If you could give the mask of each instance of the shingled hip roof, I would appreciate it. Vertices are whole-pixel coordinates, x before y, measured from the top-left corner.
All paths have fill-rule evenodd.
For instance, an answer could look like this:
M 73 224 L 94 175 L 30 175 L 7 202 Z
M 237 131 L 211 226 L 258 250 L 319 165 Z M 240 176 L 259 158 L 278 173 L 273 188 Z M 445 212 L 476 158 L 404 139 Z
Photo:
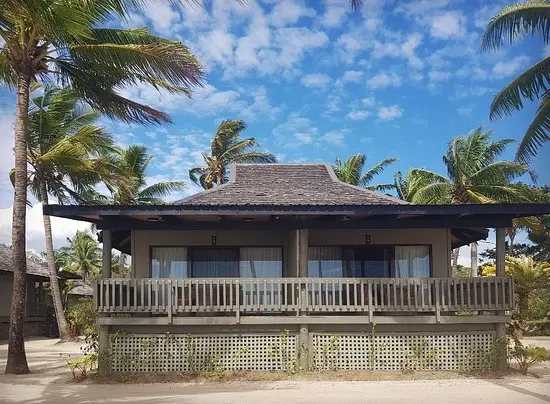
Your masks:
M 324 164 L 237 164 L 231 166 L 231 177 L 228 183 L 221 185 L 209 190 L 198 193 L 175 203 L 180 205 L 207 206 L 256 206 L 261 205 L 298 206 L 334 206 L 339 205 L 356 206 L 409 204 L 407 202 L 379 193 L 347 184 L 338 180 L 331 166 Z

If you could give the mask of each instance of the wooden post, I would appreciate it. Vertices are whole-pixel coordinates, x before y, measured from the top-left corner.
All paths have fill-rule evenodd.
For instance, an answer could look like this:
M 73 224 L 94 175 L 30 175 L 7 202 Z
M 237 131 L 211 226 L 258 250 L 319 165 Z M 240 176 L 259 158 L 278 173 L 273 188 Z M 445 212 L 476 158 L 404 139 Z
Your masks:
M 106 325 L 102 325 L 98 323 L 99 338 L 98 342 L 99 348 L 98 369 L 100 374 L 104 375 L 110 373 L 111 368 L 109 358 L 109 335 L 110 327 Z M 103 238 L 103 245 L 102 278 L 111 278 L 111 272 L 112 234 L 111 230 L 103 230 L 102 234 Z M 108 289 L 105 293 L 111 293 Z M 122 300 L 122 295 L 118 297 Z
M 505 257 L 506 253 L 505 238 L 505 228 L 496 228 L 496 277 L 502 277 L 506 276 L 505 271 Z M 507 353 L 505 349 L 497 359 L 497 370 L 502 371 L 506 370 L 507 364 Z M 502 341 L 506 338 L 505 323 L 496 323 L 496 336 L 498 341 Z M 505 311 L 498 311 L 496 315 L 504 315 Z
M 300 325 L 299 337 L 298 341 L 297 352 L 299 363 L 300 368 L 306 371 L 309 370 L 309 364 L 310 366 L 309 359 L 309 327 L 306 323 L 306 325 Z

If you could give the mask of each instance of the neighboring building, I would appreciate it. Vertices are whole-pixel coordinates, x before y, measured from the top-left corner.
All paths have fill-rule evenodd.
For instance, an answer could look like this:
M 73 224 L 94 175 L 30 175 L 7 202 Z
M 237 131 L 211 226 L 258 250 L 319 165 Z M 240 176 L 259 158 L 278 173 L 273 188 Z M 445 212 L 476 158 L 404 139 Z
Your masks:
M 50 282 L 49 273 L 46 263 L 28 256 L 27 261 L 26 298 L 25 309 L 26 311 L 24 336 L 56 336 L 58 332 L 53 313 L 53 309 L 50 296 L 45 293 L 44 284 Z M 12 256 L 10 247 L 0 243 L 0 339 L 7 339 L 9 334 L 9 328 L 11 304 L 13 289 L 13 277 Z M 59 280 L 74 279 L 80 279 L 80 276 L 66 271 L 58 271 Z
M 46 303 L 45 296 L 43 292 L 43 282 L 49 282 L 48 270 L 46 266 L 32 259 L 27 259 L 26 299 L 25 336 L 36 336 L 43 335 L 43 325 L 46 314 Z M 12 295 L 13 289 L 13 278 L 12 257 L 10 248 L 4 244 L 0 244 L 0 339 L 8 339 Z
M 107 206 L 45 206 L 45 214 L 92 222 L 102 231 L 104 251 L 103 278 L 94 287 L 100 327 L 100 350 L 110 352 L 110 370 L 128 372 L 179 371 L 215 368 L 257 370 L 282 370 L 290 368 L 398 370 L 409 367 L 432 369 L 469 369 L 482 367 L 495 338 L 504 336 L 504 326 L 514 302 L 513 282 L 504 274 L 504 230 L 516 217 L 550 214 L 550 204 L 438 205 L 413 205 L 394 198 L 339 182 L 330 166 L 321 164 L 232 165 L 230 182 L 169 205 Z M 450 250 L 487 237 L 487 228 L 497 228 L 497 277 L 460 279 L 451 277 Z M 111 246 L 132 256 L 132 279 L 110 279 Z
M 68 292 L 67 301 L 67 310 L 68 310 L 75 305 L 79 303 L 81 299 L 86 298 L 93 298 L 93 289 L 91 285 L 82 281 L 77 281 L 74 287 Z

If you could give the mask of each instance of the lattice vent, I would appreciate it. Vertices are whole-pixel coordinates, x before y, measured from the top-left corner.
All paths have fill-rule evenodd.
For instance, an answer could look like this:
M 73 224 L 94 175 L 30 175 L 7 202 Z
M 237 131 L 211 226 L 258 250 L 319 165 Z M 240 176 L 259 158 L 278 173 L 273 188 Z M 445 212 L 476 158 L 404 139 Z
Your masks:
M 346 334 L 342 335 L 328 334 L 311 334 L 312 344 L 312 355 L 310 359 L 314 368 L 321 370 L 374 370 L 391 371 L 407 369 L 424 370 L 450 370 L 481 369 L 486 363 L 486 354 L 494 340 L 494 333 L 490 332 L 476 333 L 424 334 L 418 333 L 369 335 L 365 334 Z
M 172 372 L 228 370 L 283 371 L 287 370 L 296 355 L 297 336 L 293 335 L 280 334 L 264 335 L 255 334 L 249 335 L 213 335 L 122 335 L 112 339 L 111 346 L 111 356 L 112 370 L 116 372 Z

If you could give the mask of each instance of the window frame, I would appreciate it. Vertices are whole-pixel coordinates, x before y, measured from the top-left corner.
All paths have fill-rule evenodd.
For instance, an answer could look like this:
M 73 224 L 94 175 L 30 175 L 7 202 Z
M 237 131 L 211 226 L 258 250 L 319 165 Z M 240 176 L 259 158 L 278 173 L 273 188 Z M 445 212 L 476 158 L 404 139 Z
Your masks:
M 285 258 L 285 249 L 283 245 L 268 245 L 220 245 L 216 246 L 208 245 L 203 246 L 199 245 L 149 245 L 149 278 L 152 278 L 152 252 L 153 248 L 187 248 L 187 265 L 188 277 L 184 279 L 203 279 L 201 278 L 193 278 L 193 272 L 192 263 L 190 259 L 191 256 L 190 251 L 194 249 L 235 249 L 237 253 L 237 275 L 236 279 L 240 278 L 240 267 L 241 257 L 240 248 L 279 248 L 281 251 L 281 278 L 284 278 L 286 273 Z M 261 277 L 256 279 L 262 279 Z
M 429 277 L 432 278 L 433 276 L 433 243 L 403 243 L 389 244 L 383 243 L 385 244 L 342 244 L 326 245 L 320 244 L 308 245 L 308 252 L 310 247 L 341 247 L 343 252 L 347 248 L 368 248 L 369 246 L 373 246 L 385 248 L 389 248 L 390 252 L 389 261 L 390 259 L 389 278 L 387 279 L 393 278 L 397 279 L 396 276 L 395 251 L 395 246 L 428 246 L 429 250 Z M 343 270 L 345 270 L 345 262 L 343 258 Z M 308 261 L 309 263 L 309 256 Z

